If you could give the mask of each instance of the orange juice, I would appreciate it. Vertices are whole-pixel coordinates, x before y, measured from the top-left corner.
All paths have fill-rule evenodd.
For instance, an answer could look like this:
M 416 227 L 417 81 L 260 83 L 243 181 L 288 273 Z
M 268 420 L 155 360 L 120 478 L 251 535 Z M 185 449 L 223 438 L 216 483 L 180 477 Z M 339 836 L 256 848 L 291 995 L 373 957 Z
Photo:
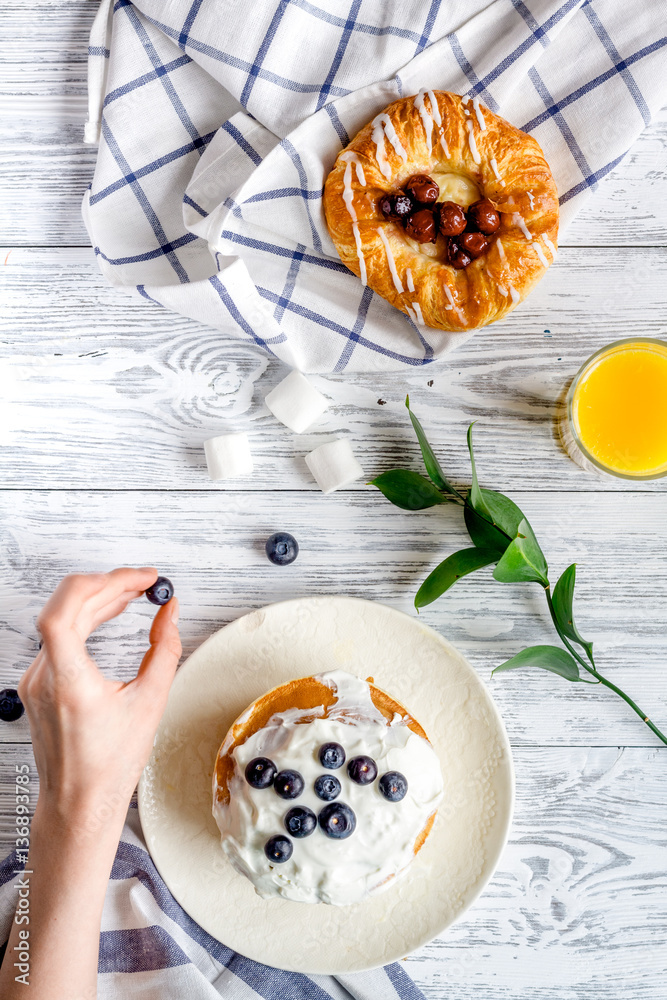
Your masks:
M 635 339 L 616 342 L 591 357 L 575 378 L 568 397 L 568 411 L 572 430 L 578 446 L 596 465 L 613 474 L 629 478 L 656 478 L 667 474 L 667 343 L 650 339 Z

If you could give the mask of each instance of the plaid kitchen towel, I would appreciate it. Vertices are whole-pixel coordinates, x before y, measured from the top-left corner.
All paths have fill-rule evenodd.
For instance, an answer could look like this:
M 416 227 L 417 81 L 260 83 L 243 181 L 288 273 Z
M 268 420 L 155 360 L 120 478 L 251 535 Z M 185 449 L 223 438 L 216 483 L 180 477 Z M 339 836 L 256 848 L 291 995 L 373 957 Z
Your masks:
M 147 852 L 136 805 L 132 802 L 112 869 L 103 912 L 98 965 L 98 1000 L 128 1000 L 139 996 L 156 1000 L 253 1000 L 424 1000 L 423 995 L 399 965 L 395 964 L 369 972 L 347 976 L 305 975 L 276 970 L 241 956 L 217 941 L 192 920 L 171 895 Z M 24 866 L 16 864 L 16 855 L 14 851 L 0 865 L 0 943 L 6 943 L 18 898 L 17 871 Z
M 395 369 L 426 365 L 462 341 L 462 336 L 417 325 L 361 284 L 340 262 L 325 225 L 320 194 L 336 156 L 361 127 L 391 101 L 425 87 L 478 96 L 485 105 L 536 137 L 544 150 L 558 184 L 565 226 L 605 175 L 615 167 L 654 113 L 667 101 L 667 5 L 660 0 L 516 0 L 403 0 L 399 3 L 366 0 L 103 0 L 92 31 L 89 61 L 90 116 L 85 137 L 100 144 L 94 180 L 84 199 L 84 218 L 101 267 L 109 281 L 263 349 L 305 372 Z

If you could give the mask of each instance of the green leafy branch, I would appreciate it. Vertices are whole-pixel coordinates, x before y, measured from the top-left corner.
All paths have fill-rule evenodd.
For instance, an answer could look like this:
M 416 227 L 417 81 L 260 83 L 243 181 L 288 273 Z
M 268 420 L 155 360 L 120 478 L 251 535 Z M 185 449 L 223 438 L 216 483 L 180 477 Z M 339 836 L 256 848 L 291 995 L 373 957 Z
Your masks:
M 417 609 L 427 606 L 441 596 L 461 578 L 488 565 L 495 564 L 493 578 L 504 583 L 531 582 L 539 584 L 544 590 L 551 618 L 563 646 L 537 645 L 523 650 L 494 669 L 493 674 L 532 665 L 555 673 L 571 682 L 602 684 L 622 698 L 666 746 L 667 738 L 632 699 L 597 670 L 593 654 L 593 643 L 583 638 L 574 623 L 573 610 L 576 564 L 569 565 L 551 590 L 547 562 L 528 520 L 516 504 L 503 494 L 479 487 L 473 449 L 472 435 L 473 423 L 468 427 L 467 440 L 472 470 L 472 484 L 465 494 L 456 489 L 446 478 L 419 421 L 412 411 L 406 396 L 406 405 L 419 442 L 428 478 L 410 470 L 391 469 L 371 481 L 394 505 L 407 510 L 420 510 L 440 504 L 455 503 L 462 507 L 466 528 L 474 545 L 451 554 L 433 570 L 419 588 L 414 602 Z

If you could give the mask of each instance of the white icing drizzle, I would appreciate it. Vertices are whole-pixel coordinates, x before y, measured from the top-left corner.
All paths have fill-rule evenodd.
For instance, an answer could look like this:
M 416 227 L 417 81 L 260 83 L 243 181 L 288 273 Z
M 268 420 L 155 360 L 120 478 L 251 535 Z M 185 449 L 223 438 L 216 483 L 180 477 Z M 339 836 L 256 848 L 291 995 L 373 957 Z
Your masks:
M 468 131 L 470 152 L 476 165 L 481 163 L 481 159 L 478 151 L 473 132 L 473 124 L 471 120 L 466 122 Z
M 533 245 L 540 260 L 544 267 L 549 267 L 549 262 L 541 247 L 536 240 Z
M 467 95 L 461 98 L 463 106 L 470 102 L 471 98 L 469 95 Z
M 415 288 L 412 273 L 410 268 L 406 268 L 406 279 L 407 287 L 409 292 L 414 292 Z
M 387 261 L 396 291 L 400 293 L 404 291 L 400 278 L 397 271 L 392 251 L 384 231 L 383 229 L 377 228 L 376 230 L 380 236 L 385 248 L 387 259 Z
M 507 297 L 508 293 L 507 290 L 502 284 L 498 283 L 497 286 L 498 290 L 503 297 Z
M 433 90 L 429 89 L 425 91 L 429 98 L 431 106 L 431 114 L 435 122 L 439 127 L 442 123 L 441 115 L 440 113 L 438 103 Z
M 425 324 L 421 308 L 419 302 L 414 302 L 413 305 L 414 310 L 418 324 L 425 327 Z
M 513 224 L 520 228 L 523 234 L 528 241 L 532 241 L 533 237 L 529 231 L 523 218 L 519 213 L 513 213 L 512 218 Z
M 406 164 L 407 162 L 407 154 L 398 137 L 389 116 L 385 113 L 380 113 L 372 122 L 372 139 L 376 146 L 376 158 L 381 171 L 388 180 L 391 176 L 391 168 L 385 154 L 384 145 L 385 138 L 389 140 L 395 151 Z
M 425 105 L 424 97 L 425 93 L 425 89 L 421 89 L 415 98 L 413 104 L 418 111 L 424 128 L 426 141 L 429 154 L 432 154 L 432 133 L 434 125 L 434 119 L 428 111 Z
M 557 250 L 555 246 L 548 236 L 542 233 L 542 238 L 547 247 L 551 252 L 553 257 L 556 257 Z
M 517 304 L 520 300 L 520 295 L 512 284 L 510 284 L 509 289 L 513 303 Z
M 440 143 L 444 153 L 449 158 L 450 154 L 449 148 L 446 141 L 444 133 L 444 129 L 441 129 L 440 139 Z
M 531 210 L 535 209 L 534 208 L 534 197 L 531 191 L 526 191 L 529 201 Z
M 325 719 L 323 707 L 274 713 L 265 726 L 232 750 L 234 770 L 228 782 L 230 801 L 218 802 L 215 774 L 213 813 L 221 833 L 222 848 L 235 868 L 250 879 L 257 892 L 265 898 L 280 896 L 300 902 L 345 905 L 361 901 L 389 885 L 406 870 L 414 858 L 415 840 L 443 799 L 443 784 L 440 763 L 431 745 L 395 717 L 391 726 L 373 704 L 368 683 L 338 669 L 316 677 L 336 692 Z M 348 758 L 366 753 L 377 762 L 379 774 L 398 769 L 408 781 L 408 793 L 398 804 L 386 801 L 375 785 L 362 787 L 349 780 L 345 767 L 336 772 L 343 787 L 341 799 L 351 806 L 358 820 L 353 836 L 336 842 L 316 830 L 310 836 L 293 841 L 293 856 L 284 864 L 270 864 L 263 851 L 267 838 L 283 831 L 284 814 L 292 803 L 286 803 L 270 789 L 253 789 L 244 778 L 245 765 L 256 756 L 269 756 L 280 770 L 291 766 L 302 774 L 306 785 L 297 803 L 319 812 L 323 804 L 312 787 L 322 769 L 317 758 L 316 749 L 327 741 L 343 744 Z
M 495 158 L 491 158 L 489 162 L 496 178 L 500 182 L 501 186 L 505 187 L 505 181 L 501 177 L 499 173 L 497 161 Z
M 463 320 L 462 310 L 457 307 L 451 291 L 447 284 L 443 284 L 443 288 L 447 299 L 449 304 L 447 308 L 453 309 L 461 321 Z
M 351 186 L 352 164 L 348 161 L 344 173 L 344 181 L 343 198 L 348 212 L 354 224 L 356 224 L 357 216 L 353 201 L 353 192 Z
M 496 238 L 496 243 L 500 258 L 504 261 L 506 260 L 506 255 L 502 244 L 500 238 Z
M 347 151 L 341 154 L 341 159 L 348 163 L 353 163 L 355 166 L 357 178 L 360 185 L 365 187 L 366 185 L 365 172 L 364 174 L 363 166 L 356 153 L 351 151 Z
M 355 221 L 352 226 L 352 230 L 354 235 L 357 255 L 358 257 L 360 269 L 360 279 L 363 285 L 367 286 L 367 270 L 363 253 L 358 223 Z
M 406 311 L 411 320 L 415 323 L 418 323 L 416 314 L 409 303 L 406 303 L 405 306 Z
M 475 112 L 479 126 L 482 132 L 486 131 L 486 126 L 484 117 L 483 117 L 479 103 L 479 98 L 475 97 L 472 102 L 473 108 Z

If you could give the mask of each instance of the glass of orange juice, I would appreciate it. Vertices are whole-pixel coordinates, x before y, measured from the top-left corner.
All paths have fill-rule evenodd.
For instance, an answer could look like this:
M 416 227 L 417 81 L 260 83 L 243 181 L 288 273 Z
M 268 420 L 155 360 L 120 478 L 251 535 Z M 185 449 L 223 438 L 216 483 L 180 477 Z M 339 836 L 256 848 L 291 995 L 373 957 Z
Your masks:
M 573 380 L 567 396 L 567 422 L 577 450 L 599 470 L 618 477 L 635 480 L 656 479 L 667 475 L 667 343 L 653 338 L 630 338 L 613 343 L 595 353 L 586 361 Z

